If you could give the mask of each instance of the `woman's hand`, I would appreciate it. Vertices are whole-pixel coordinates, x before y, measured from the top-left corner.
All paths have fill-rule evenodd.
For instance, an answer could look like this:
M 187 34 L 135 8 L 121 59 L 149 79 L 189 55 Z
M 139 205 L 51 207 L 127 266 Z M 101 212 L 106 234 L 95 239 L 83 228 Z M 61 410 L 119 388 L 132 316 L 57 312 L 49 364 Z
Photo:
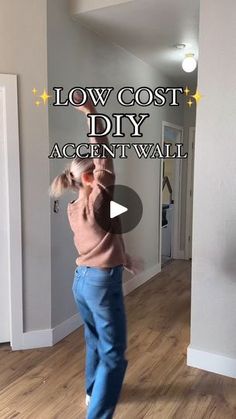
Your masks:
M 83 95 L 78 90 L 74 92 L 73 97 L 73 101 L 76 103 L 78 103 L 78 106 L 74 106 L 75 109 L 79 111 L 80 111 L 86 115 L 92 113 L 96 113 L 96 110 L 90 98 L 88 98 L 86 102 L 82 105 L 79 105 L 79 103 L 81 103 L 83 99 Z
M 127 263 L 125 266 L 125 267 L 128 271 L 134 275 L 136 275 L 140 273 L 144 270 L 144 261 L 142 258 L 138 257 L 134 257 L 127 254 L 126 255 L 127 259 Z

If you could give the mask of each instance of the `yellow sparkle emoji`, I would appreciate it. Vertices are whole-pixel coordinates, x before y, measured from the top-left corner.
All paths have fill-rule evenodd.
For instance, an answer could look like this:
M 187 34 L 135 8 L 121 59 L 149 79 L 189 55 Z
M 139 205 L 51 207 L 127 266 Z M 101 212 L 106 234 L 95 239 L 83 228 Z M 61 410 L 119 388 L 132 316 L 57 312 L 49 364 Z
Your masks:
M 189 89 L 187 85 L 184 91 L 184 92 L 187 97 L 190 92 L 190 91 Z
M 192 94 L 192 96 L 195 100 L 197 104 L 202 98 L 202 95 L 201 94 L 197 89 L 196 92 L 193 96 Z
M 41 102 L 39 101 L 37 101 L 35 102 L 36 106 L 39 106 Z
M 44 89 L 43 94 L 39 96 L 43 99 L 44 104 L 46 104 L 46 103 L 51 96 L 47 94 L 49 93 L 46 92 L 46 89 Z
M 189 106 L 190 108 L 193 104 L 193 102 L 190 98 L 187 102 L 187 103 Z
M 37 92 L 37 89 L 34 87 L 32 91 L 32 92 L 35 96 Z

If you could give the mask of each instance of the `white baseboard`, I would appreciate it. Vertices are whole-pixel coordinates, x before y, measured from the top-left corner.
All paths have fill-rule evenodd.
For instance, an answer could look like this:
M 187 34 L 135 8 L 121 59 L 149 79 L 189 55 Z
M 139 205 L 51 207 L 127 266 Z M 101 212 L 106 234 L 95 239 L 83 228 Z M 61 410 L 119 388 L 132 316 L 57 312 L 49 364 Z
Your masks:
M 24 332 L 22 338 L 22 347 L 12 347 L 13 350 L 22 349 L 30 349 L 44 347 L 52 346 L 52 329 L 44 329 L 42 330 L 33 330 L 28 332 Z
M 23 350 L 44 347 L 48 347 L 52 346 L 65 337 L 71 333 L 83 324 L 83 323 L 78 313 L 72 316 L 52 329 L 35 330 L 26 332 L 23 333 L 21 341 L 22 341 L 21 345 L 12 346 L 12 350 Z
M 61 340 L 68 335 L 74 331 L 83 324 L 83 322 L 80 317 L 78 313 L 76 313 L 76 314 L 69 318 L 64 321 L 52 329 L 52 335 L 53 339 L 52 344 L 53 345 Z
M 193 367 L 219 374 L 233 378 L 236 378 L 236 358 L 230 358 L 226 356 L 195 349 L 189 345 L 187 349 L 187 365 Z
M 58 325 L 51 329 L 35 330 L 23 333 L 21 341 L 22 341 L 22 345 L 12 346 L 12 350 L 18 350 L 29 349 L 52 346 L 67 336 L 74 331 L 83 324 L 83 323 L 78 313 L 75 314 Z M 123 284 L 124 295 L 126 295 L 146 282 L 161 271 L 160 265 L 158 264 L 153 267 L 132 278 Z
M 156 265 L 149 269 L 144 271 L 127 281 L 123 283 L 123 290 L 125 296 L 149 280 L 154 276 L 158 274 L 161 270 L 161 268 L 160 264 L 156 264 Z

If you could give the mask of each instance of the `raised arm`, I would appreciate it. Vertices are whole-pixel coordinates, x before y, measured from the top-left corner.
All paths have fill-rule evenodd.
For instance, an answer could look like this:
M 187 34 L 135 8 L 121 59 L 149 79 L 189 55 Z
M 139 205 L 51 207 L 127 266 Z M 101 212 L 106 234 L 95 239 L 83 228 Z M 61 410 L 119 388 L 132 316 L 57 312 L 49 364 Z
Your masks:
M 114 170 L 113 161 L 112 157 L 108 154 L 106 158 L 93 158 L 95 168 L 93 173 L 95 181 L 97 181 L 105 186 L 109 184 L 114 183 L 114 176 L 115 178 Z M 84 105 L 76 106 L 75 109 L 79 110 L 85 115 L 87 119 L 87 123 L 90 129 L 90 123 L 89 114 L 97 114 L 96 109 L 93 104 L 91 100 L 88 100 Z M 88 137 L 91 144 L 104 144 L 109 145 L 109 141 L 107 136 Z M 101 118 L 97 117 L 95 121 L 96 133 L 103 132 L 104 130 Z M 74 101 L 80 103 L 82 96 L 78 93 L 74 93 Z

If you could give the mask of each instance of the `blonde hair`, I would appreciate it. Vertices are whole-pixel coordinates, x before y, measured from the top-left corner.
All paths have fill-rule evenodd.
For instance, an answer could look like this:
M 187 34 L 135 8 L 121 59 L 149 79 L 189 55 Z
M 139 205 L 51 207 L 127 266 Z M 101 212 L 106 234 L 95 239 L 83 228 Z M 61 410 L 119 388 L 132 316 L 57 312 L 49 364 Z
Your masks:
M 71 162 L 60 175 L 56 176 L 52 182 L 49 189 L 49 195 L 56 198 L 60 197 L 66 190 L 77 190 L 83 186 L 81 180 L 81 174 L 86 172 L 88 173 L 93 171 L 94 167 L 93 159 L 89 158 L 83 158 L 77 157 L 71 161 Z

